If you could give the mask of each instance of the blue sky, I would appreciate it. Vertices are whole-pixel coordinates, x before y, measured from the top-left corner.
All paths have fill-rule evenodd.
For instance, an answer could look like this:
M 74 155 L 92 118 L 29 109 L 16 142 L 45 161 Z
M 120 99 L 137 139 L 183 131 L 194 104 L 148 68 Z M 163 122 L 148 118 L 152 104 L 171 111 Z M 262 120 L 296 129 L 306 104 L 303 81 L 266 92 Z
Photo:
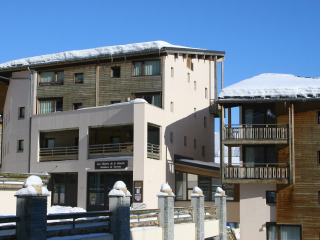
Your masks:
M 225 87 L 234 83 L 264 73 L 286 73 L 301 76 L 320 77 L 319 59 L 320 55 L 320 13 L 320 1 L 314 0 L 299 1 L 295 0 L 269 1 L 244 0 L 240 1 L 218 1 L 214 0 L 202 1 L 120 1 L 80 0 L 30 1 L 8 1 L 0 0 L 0 63 L 16 59 L 64 51 L 157 40 L 163 40 L 173 44 L 222 51 L 226 51 L 225 74 Z

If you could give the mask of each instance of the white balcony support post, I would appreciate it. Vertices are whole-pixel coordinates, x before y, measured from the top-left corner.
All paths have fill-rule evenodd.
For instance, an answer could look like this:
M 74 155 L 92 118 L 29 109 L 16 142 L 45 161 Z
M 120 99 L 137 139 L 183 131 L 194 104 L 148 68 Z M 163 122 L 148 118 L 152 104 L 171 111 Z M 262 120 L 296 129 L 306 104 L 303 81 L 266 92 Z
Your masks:
M 228 129 L 232 130 L 231 129 L 231 107 L 229 107 L 228 110 Z M 228 164 L 231 165 L 232 163 L 231 148 L 232 147 L 228 146 Z M 231 139 L 232 136 L 230 135 L 232 134 L 230 130 L 229 133 L 228 139 Z

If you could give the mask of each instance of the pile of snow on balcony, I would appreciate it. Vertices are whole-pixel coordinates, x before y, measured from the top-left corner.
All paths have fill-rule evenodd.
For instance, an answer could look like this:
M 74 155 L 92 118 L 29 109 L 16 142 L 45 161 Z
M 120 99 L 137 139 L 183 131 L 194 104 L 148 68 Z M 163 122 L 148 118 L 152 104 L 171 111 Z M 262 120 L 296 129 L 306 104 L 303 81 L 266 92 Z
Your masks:
M 15 195 L 16 196 L 48 196 L 50 195 L 48 190 L 47 188 L 42 186 L 43 184 L 41 178 L 37 176 L 33 175 L 29 177 L 24 181 L 23 188 L 17 191 Z
M 174 45 L 164 41 L 152 41 L 148 42 L 136 43 L 133 44 L 119 45 L 102 47 L 89 49 L 69 51 L 52 54 L 44 55 L 16 60 L 11 61 L 1 64 L 0 65 L 0 69 L 23 67 L 35 65 L 56 63 L 81 60 L 101 58 L 102 57 L 107 57 L 111 58 L 116 55 L 125 55 L 139 53 L 155 51 L 159 51 L 163 48 L 168 47 L 183 48 L 187 48 L 182 46 Z
M 272 98 L 293 98 L 302 97 L 306 98 L 311 97 L 319 97 L 320 91 L 320 78 L 314 78 L 300 77 L 289 74 L 264 73 L 252 78 L 244 80 L 232 85 L 222 89 L 219 95 L 219 98 L 228 98 L 247 97 Z

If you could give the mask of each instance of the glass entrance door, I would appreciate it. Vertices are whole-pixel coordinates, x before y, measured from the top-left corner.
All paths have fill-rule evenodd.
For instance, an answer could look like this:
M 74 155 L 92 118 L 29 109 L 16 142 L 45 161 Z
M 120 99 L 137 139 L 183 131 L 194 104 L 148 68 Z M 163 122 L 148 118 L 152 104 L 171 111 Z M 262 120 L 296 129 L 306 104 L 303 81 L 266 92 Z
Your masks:
M 100 211 L 109 209 L 109 202 L 108 193 L 112 190 L 113 186 L 116 181 L 123 181 L 126 185 L 128 190 L 132 193 L 133 181 L 132 176 L 132 172 L 97 172 L 93 173 L 88 173 L 87 197 L 87 211 Z

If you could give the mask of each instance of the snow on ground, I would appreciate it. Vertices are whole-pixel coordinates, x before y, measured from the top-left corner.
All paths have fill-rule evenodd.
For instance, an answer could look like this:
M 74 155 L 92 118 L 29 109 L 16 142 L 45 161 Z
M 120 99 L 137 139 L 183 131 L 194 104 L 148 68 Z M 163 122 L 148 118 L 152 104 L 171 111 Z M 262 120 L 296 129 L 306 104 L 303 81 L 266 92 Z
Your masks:
M 58 237 L 46 238 L 49 240 L 71 240 L 84 239 L 89 238 L 87 239 L 95 238 L 95 237 L 98 239 L 104 239 L 103 237 L 110 235 L 112 234 L 108 233 L 93 233 L 91 234 L 80 235 L 68 236 L 62 237 Z M 101 238 L 97 238 L 99 237 L 101 237 Z
M 111 57 L 117 55 L 122 55 L 138 53 L 144 52 L 159 51 L 165 47 L 188 48 L 183 46 L 173 45 L 164 41 L 152 41 L 150 42 L 146 42 L 138 43 L 123 45 L 109 46 L 83 50 L 77 50 L 58 53 L 38 56 L 11 61 L 1 64 L 0 65 L 0 70 L 3 69 L 43 64 L 64 62 L 71 61 L 89 59 L 93 59 L 101 57 Z M 194 49 L 193 47 L 188 49 Z
M 63 213 L 73 213 L 82 212 L 86 212 L 86 210 L 82 208 L 78 207 L 74 207 L 64 206 L 54 205 L 56 206 L 52 206 L 50 210 L 49 209 L 48 214 Z
M 273 98 L 286 97 L 292 98 L 301 97 L 317 97 L 318 94 L 320 94 L 320 78 L 314 78 L 300 77 L 288 74 L 265 73 L 239 82 L 230 86 L 223 88 L 219 94 L 219 98 L 234 97 L 260 97 L 264 98 L 269 97 Z

